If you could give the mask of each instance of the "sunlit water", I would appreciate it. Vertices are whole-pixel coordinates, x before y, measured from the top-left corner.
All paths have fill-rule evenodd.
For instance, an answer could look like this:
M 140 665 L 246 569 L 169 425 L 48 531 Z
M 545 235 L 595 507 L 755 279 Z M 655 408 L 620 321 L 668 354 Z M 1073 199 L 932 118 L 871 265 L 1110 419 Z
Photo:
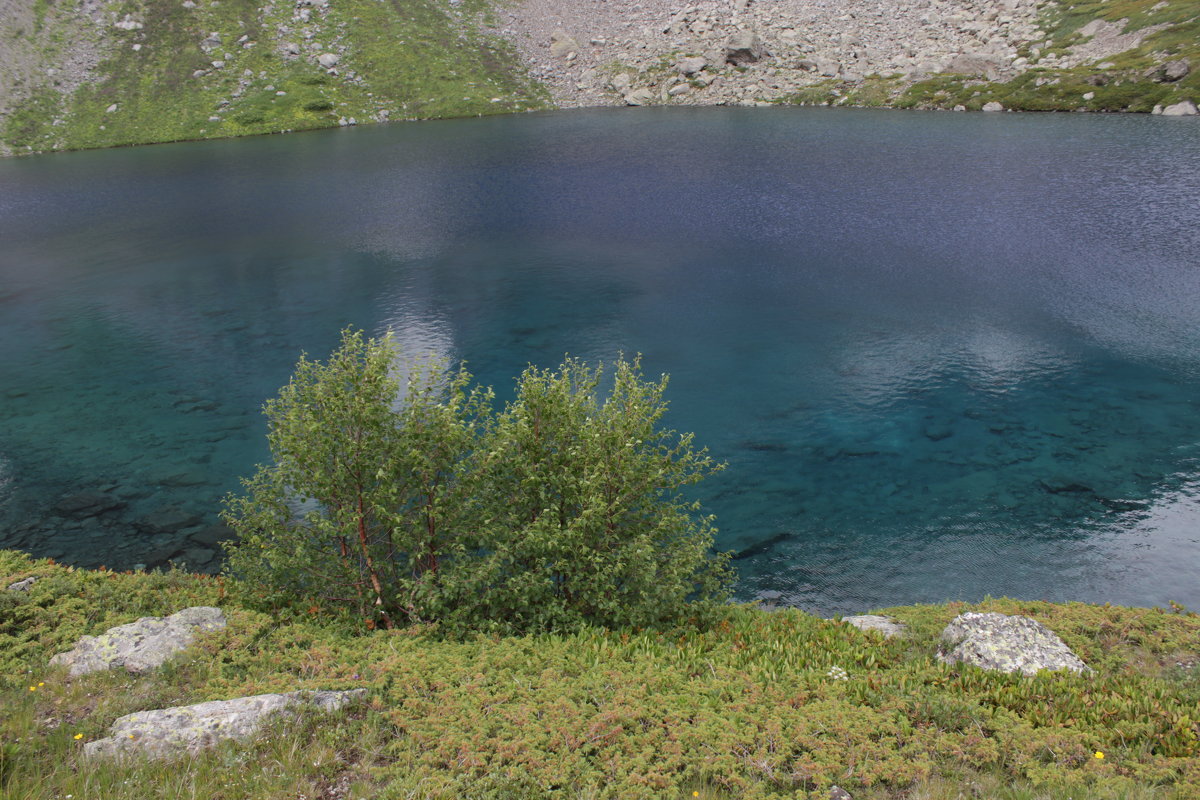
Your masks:
M 555 365 L 565 352 L 594 360 L 641 351 L 647 374 L 671 373 L 671 426 L 694 432 L 729 468 L 699 490 L 721 529 L 719 546 L 739 551 L 740 597 L 780 591 L 784 600 L 821 613 L 988 595 L 1200 607 L 1200 226 L 1200 125 L 1194 120 L 1124 116 L 939 114 L 781 109 L 643 109 L 411 124 L 256 139 L 62 155 L 0 162 L 0 544 L 84 565 L 155 566 L 172 559 L 213 570 L 219 500 L 266 455 L 261 404 L 286 381 L 301 350 L 323 358 L 346 324 L 395 333 L 410 351 L 460 359 L 504 396 L 525 364 Z

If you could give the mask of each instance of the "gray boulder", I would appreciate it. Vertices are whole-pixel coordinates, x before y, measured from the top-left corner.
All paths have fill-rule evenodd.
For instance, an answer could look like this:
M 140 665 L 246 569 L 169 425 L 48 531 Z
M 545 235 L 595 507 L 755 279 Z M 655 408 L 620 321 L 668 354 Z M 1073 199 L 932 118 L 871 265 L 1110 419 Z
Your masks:
M 997 101 L 990 101 L 982 106 L 982 111 L 987 112 L 1001 112 L 1005 110 L 1004 106 Z
M 629 106 L 641 106 L 649 104 L 654 100 L 654 96 L 652 92 L 645 88 L 640 88 L 628 93 L 624 96 L 624 102 Z
M 1187 76 L 1190 72 L 1190 65 L 1186 59 L 1177 60 L 1166 62 L 1159 66 L 1151 70 L 1150 76 L 1154 81 L 1165 83 L 1178 81 Z
M 960 53 L 952 57 L 945 65 L 944 71 L 948 73 L 982 76 L 994 81 L 999 75 L 1000 71 L 1004 64 L 1001 58 L 995 55 L 973 54 Z
M 676 67 L 679 73 L 686 76 L 690 76 L 700 72 L 707 66 L 707 60 L 701 56 L 683 58 L 677 62 Z
M 197 752 L 226 740 L 239 740 L 253 736 L 269 718 L 282 713 L 291 713 L 308 706 L 330 713 L 365 695 L 365 688 L 347 691 L 300 691 L 283 694 L 266 694 L 135 713 L 118 718 L 110 728 L 110 737 L 87 743 L 84 747 L 85 756 L 109 757 L 140 754 L 152 758 L 161 758 Z
M 886 638 L 904 635 L 907 629 L 903 624 L 884 616 L 876 615 L 856 615 L 841 618 L 843 622 L 864 631 L 874 630 L 879 632 Z
M 226 624 L 226 619 L 221 609 L 210 607 L 191 607 L 167 617 L 146 617 L 125 625 L 117 626 L 96 637 L 88 636 L 81 637 L 72 650 L 58 654 L 50 659 L 50 664 L 67 666 L 72 676 L 120 667 L 134 673 L 142 673 L 156 668 L 192 643 L 198 632 L 223 629 Z
M 1032 675 L 1041 670 L 1068 670 L 1079 673 L 1088 673 L 1092 671 L 1066 646 L 1058 636 L 1036 620 L 1023 616 L 1011 616 L 995 613 L 968 612 L 958 616 L 944 629 L 937 659 L 945 663 L 967 663 L 986 669 L 1011 673 L 1019 671 L 1026 675 Z
M 7 586 L 7 591 L 28 592 L 37 581 L 38 580 L 37 576 L 31 576 L 15 582 Z
M 1178 103 L 1166 106 L 1162 109 L 1161 116 L 1194 116 L 1200 113 L 1195 103 L 1190 100 L 1185 100 Z
M 726 45 L 725 52 L 725 61 L 730 64 L 737 65 L 744 65 L 757 62 L 765 58 L 768 54 L 759 36 L 753 31 L 748 30 L 738 32 L 731 36 Z
M 552 56 L 556 58 L 572 58 L 580 49 L 578 42 L 571 36 L 561 29 L 557 29 L 551 35 L 551 43 L 550 48 Z

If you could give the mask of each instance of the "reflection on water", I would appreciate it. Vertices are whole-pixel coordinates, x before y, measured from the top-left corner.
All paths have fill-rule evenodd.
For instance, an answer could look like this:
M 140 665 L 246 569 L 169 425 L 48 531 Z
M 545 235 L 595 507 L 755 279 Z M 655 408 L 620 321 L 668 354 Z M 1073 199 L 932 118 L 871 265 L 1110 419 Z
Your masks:
M 88 565 L 130 566 L 178 561 L 214 570 L 219 498 L 266 456 L 261 404 L 285 383 L 300 351 L 324 358 L 346 324 L 396 335 L 409 359 L 461 360 L 504 398 L 526 364 L 554 365 L 567 353 L 595 360 L 641 351 L 648 374 L 671 373 L 672 426 L 691 431 L 730 467 L 697 491 L 721 526 L 721 547 L 740 551 L 741 596 L 770 589 L 813 611 L 858 611 L 885 604 L 998 595 L 1199 606 L 1200 472 L 1200 128 L 1158 118 L 939 114 L 781 109 L 676 110 L 568 114 L 395 126 L 295 136 L 53 156 L 0 163 L 0 545 Z

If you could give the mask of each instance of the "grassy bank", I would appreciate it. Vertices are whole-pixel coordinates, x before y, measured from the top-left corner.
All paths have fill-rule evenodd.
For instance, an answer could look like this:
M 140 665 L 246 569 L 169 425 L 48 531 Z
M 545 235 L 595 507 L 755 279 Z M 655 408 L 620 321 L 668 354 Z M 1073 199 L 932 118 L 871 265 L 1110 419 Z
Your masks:
M 1200 667 L 1200 616 L 1182 611 L 1009 601 L 894 608 L 886 611 L 911 626 L 908 638 L 893 641 L 792 610 L 773 613 L 731 606 L 724 620 L 705 630 L 621 632 L 589 631 L 571 636 L 443 640 L 434 630 L 352 631 L 303 613 L 266 614 L 248 609 L 222 579 L 184 574 L 126 574 L 73 570 L 5 551 L 0 554 L 0 587 L 33 574 L 41 578 L 27 594 L 0 590 L 0 794 L 9 798 L 445 798 L 824 798 L 834 783 L 862 798 L 1193 798 L 1200 795 Z M 82 762 L 81 744 L 103 736 L 115 717 L 139 710 L 297 688 L 341 689 L 367 687 L 370 700 L 333 720 L 306 718 L 284 723 L 252 742 L 188 759 L 181 769 Z M 1023 679 L 935 661 L 937 635 L 951 617 L 969 608 L 1033 615 L 1058 633 L 1097 673 L 1090 677 L 1056 674 Z M 46 666 L 50 655 L 108 627 L 198 604 L 220 605 L 231 620 L 226 630 L 207 636 L 181 660 L 147 676 L 93 675 L 74 679 Z
M 0 140 L 15 152 L 75 149 L 280 132 L 386 120 L 470 116 L 542 108 L 547 102 L 544 90 L 529 80 L 509 46 L 486 30 L 492 12 L 489 0 L 340 0 L 336 3 L 261 3 L 257 0 L 121 0 L 107 4 L 108 19 L 129 22 L 128 29 L 107 23 L 93 32 L 104 55 L 94 73 L 98 78 L 65 95 L 49 83 L 40 87 L 14 109 L 0 129 Z M 61 63 L 55 28 L 78 24 L 74 10 L 46 0 L 39 5 L 45 64 Z

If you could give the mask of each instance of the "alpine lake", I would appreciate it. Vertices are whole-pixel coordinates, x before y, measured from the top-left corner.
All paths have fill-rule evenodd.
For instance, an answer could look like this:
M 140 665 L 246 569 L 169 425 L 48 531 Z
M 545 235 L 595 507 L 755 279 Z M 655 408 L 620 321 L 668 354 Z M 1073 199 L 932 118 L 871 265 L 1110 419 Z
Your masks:
M 646 376 L 670 375 L 668 427 L 693 433 L 727 468 L 693 490 L 719 526 L 718 548 L 737 552 L 739 599 L 769 598 L 819 613 L 857 613 L 885 605 L 992 596 L 1200 608 L 1200 125 L 1192 118 L 1070 114 L 984 114 L 783 108 L 682 108 L 579 111 L 343 129 L 291 135 L 0 160 L 0 545 L 86 567 L 220 569 L 221 499 L 268 457 L 262 404 L 287 382 L 301 351 L 323 360 L 347 325 L 396 336 L 407 357 L 460 360 L 503 401 L 525 365 L 556 366 L 566 353 L 595 362 L 641 353 Z

